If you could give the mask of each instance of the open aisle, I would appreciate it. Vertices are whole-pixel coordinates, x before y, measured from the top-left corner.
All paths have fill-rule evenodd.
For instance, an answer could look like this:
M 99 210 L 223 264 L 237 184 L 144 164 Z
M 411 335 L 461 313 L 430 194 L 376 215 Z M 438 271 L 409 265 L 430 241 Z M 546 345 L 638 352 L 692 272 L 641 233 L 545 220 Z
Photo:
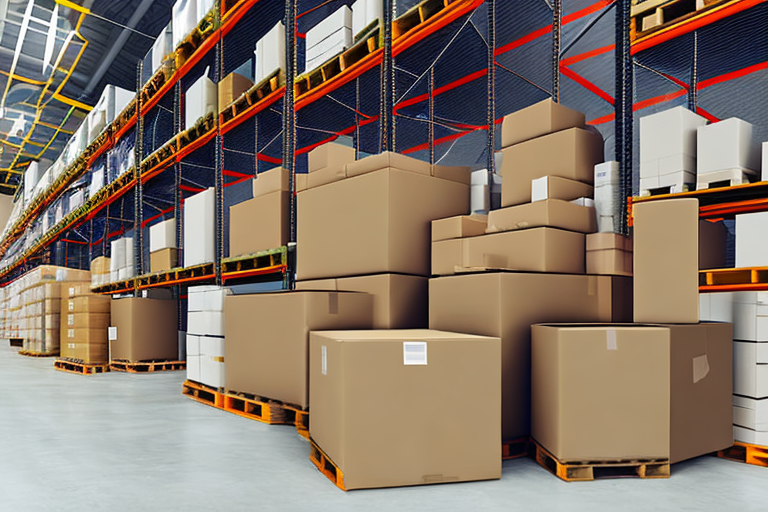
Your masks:
M 559 480 L 528 459 L 506 461 L 501 481 L 348 492 L 337 489 L 309 462 L 309 444 L 290 427 L 268 426 L 215 410 L 183 397 L 180 392 L 185 372 L 146 375 L 110 374 L 85 378 L 53 370 L 52 360 L 20 357 L 4 341 L 0 353 L 0 511 L 127 511 L 144 510 L 183 511 L 298 510 L 400 510 L 575 510 L 764 510 L 768 495 L 766 469 L 705 457 L 675 465 L 669 480 L 622 479 L 570 484 Z

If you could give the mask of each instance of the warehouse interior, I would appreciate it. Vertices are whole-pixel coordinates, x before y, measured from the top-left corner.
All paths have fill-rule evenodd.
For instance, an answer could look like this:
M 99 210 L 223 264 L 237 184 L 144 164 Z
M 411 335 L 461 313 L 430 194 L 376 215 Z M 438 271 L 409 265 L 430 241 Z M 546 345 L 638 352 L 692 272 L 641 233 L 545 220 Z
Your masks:
M 0 510 L 94 509 L 245 510 L 268 498 L 268 509 L 503 509 L 513 504 L 551 509 L 764 509 L 768 448 L 768 125 L 767 0 L 94 0 L 0 0 L 0 366 Z

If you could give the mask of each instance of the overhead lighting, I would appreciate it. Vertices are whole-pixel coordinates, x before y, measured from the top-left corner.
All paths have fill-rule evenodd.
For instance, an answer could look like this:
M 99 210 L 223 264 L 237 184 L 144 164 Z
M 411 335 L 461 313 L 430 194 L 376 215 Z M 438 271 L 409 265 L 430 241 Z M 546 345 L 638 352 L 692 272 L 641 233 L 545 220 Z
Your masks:
M 49 24 L 43 61 L 43 74 L 45 75 L 48 68 L 52 66 L 53 51 L 55 46 L 58 23 L 58 14 L 59 4 L 56 3 Z

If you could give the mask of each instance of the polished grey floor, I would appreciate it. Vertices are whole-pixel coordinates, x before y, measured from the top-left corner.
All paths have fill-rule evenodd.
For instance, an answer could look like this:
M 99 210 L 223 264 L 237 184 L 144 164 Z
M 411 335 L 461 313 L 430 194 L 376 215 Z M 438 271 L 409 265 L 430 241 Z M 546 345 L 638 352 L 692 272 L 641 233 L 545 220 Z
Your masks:
M 85 377 L 54 371 L 52 359 L 34 359 L 20 356 L 3 341 L 0 347 L 0 512 L 53 511 L 234 511 L 257 510 L 399 511 L 448 510 L 676 510 L 768 510 L 768 469 L 705 457 L 674 466 L 669 480 L 620 479 L 581 483 L 563 483 L 529 459 L 505 461 L 501 481 L 348 492 L 337 489 L 308 461 L 309 445 L 290 427 L 267 426 L 196 403 L 180 395 L 184 372 L 137 375 L 115 373 Z

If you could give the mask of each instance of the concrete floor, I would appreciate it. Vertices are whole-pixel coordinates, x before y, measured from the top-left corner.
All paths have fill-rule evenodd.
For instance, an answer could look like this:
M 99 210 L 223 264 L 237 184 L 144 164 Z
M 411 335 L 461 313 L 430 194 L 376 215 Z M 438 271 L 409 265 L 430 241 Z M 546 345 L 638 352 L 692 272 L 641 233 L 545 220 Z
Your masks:
M 765 511 L 768 500 L 768 469 L 707 457 L 675 465 L 669 480 L 620 479 L 581 483 L 564 483 L 529 459 L 506 461 L 501 481 L 344 492 L 333 486 L 308 460 L 309 446 L 291 427 L 267 426 L 196 403 L 180 395 L 185 372 L 133 375 L 116 373 L 85 377 L 54 371 L 52 359 L 36 359 L 20 356 L 3 340 L 0 349 L 0 512 L 50 511 L 180 511 L 303 510 L 354 511 L 405 510 L 593 510 L 745 510 Z

